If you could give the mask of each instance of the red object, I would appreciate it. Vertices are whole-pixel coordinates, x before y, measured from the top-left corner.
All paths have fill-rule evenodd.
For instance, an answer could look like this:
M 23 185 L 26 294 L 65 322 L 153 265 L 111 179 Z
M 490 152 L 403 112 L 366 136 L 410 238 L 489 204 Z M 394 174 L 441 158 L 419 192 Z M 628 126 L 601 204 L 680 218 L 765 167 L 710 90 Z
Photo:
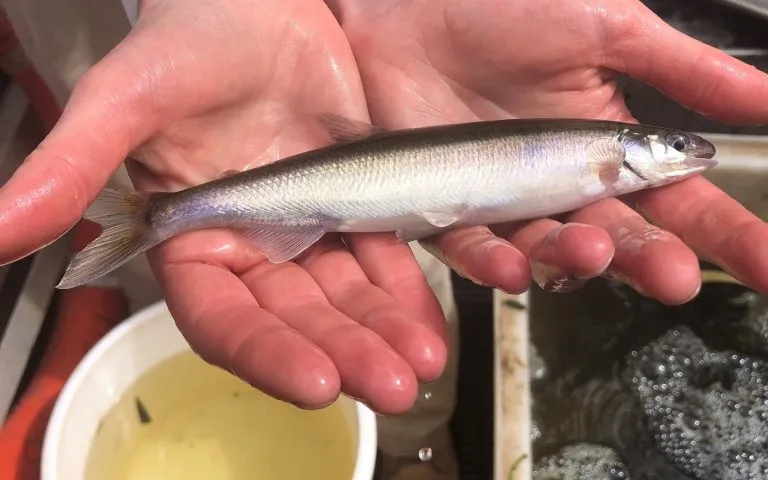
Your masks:
M 3 12 L 0 9 L 0 55 L 5 55 L 13 51 L 20 46 L 12 26 Z
M 39 480 L 42 443 L 53 406 L 69 376 L 83 357 L 111 328 L 126 318 L 129 312 L 128 300 L 119 288 L 86 285 L 61 292 L 58 297 L 58 310 L 51 337 L 43 358 L 30 385 L 0 430 L 0 480 Z M 93 222 L 81 221 L 75 226 L 72 237 L 74 250 L 80 250 L 100 233 L 100 227 Z
M 128 300 L 119 288 L 86 285 L 57 293 L 58 311 L 54 323 L 50 342 L 32 381 L 0 430 L 0 480 L 38 480 L 40 476 L 40 462 L 42 443 L 53 406 L 70 374 L 85 355 L 111 328 L 126 318 L 129 312 Z M 51 131 L 61 114 L 61 109 L 49 88 L 27 60 L 10 23 L 0 9 L 0 65 L 22 89 L 46 131 Z M 74 227 L 72 234 L 72 248 L 76 251 L 80 250 L 100 233 L 101 227 L 93 222 L 82 220 Z
M 63 292 L 58 299 L 58 311 L 50 342 L 47 347 L 45 355 L 30 385 L 0 431 L 0 480 L 36 480 L 40 478 L 40 466 L 42 443 L 50 415 L 56 400 L 69 376 L 86 353 L 115 325 L 128 315 L 128 301 L 119 289 L 83 286 Z
M 12 77 L 22 90 L 47 132 L 53 128 L 61 114 L 61 109 L 54 95 L 28 60 L 10 23 L 4 13 L 0 9 L 0 65 L 6 73 Z

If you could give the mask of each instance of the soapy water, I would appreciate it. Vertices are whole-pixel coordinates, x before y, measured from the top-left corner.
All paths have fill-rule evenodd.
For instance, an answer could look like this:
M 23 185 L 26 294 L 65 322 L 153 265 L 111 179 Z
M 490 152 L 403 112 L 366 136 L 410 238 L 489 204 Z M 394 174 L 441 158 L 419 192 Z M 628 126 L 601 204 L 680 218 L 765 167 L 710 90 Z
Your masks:
M 768 299 L 731 285 L 704 286 L 694 305 L 669 308 L 641 297 L 623 286 L 594 279 L 580 292 L 566 296 L 547 293 L 531 310 L 550 311 L 531 322 L 534 359 L 531 375 L 534 424 L 531 434 L 535 480 L 610 480 L 612 466 L 622 467 L 628 480 L 706 480 L 768 478 L 764 468 L 768 460 L 766 398 L 768 363 Z M 767 48 L 764 20 L 733 9 L 724 2 L 703 2 L 699 0 L 640 0 L 677 30 L 715 47 L 731 49 Z
M 534 480 L 602 479 L 727 480 L 768 479 L 768 354 L 768 306 L 766 300 L 741 287 L 718 285 L 705 287 L 695 305 L 682 307 L 664 307 L 620 289 L 626 303 L 633 306 L 623 313 L 626 317 L 612 326 L 612 345 L 630 345 L 624 350 L 613 348 L 614 358 L 602 345 L 592 345 L 591 351 L 604 353 L 601 366 L 591 365 L 591 376 L 584 372 L 588 369 L 574 360 L 570 371 L 560 370 L 554 377 L 547 369 L 547 359 L 536 359 L 546 372 L 543 376 L 540 368 L 532 379 L 534 390 Z M 593 330 L 601 323 L 594 320 L 589 328 Z M 581 343 L 575 350 L 591 348 Z M 604 337 L 597 335 L 597 342 L 604 344 Z
M 533 473 L 534 478 L 538 480 L 631 480 L 628 472 L 621 459 L 616 452 L 606 446 L 585 444 L 565 447 L 556 454 L 544 457 L 538 464 Z
M 768 365 L 762 361 L 746 357 L 734 352 L 712 352 L 689 328 L 683 327 L 668 332 L 639 351 L 632 352 L 625 376 L 640 399 L 650 423 L 656 446 L 666 454 L 680 470 L 697 479 L 743 480 L 768 478 Z

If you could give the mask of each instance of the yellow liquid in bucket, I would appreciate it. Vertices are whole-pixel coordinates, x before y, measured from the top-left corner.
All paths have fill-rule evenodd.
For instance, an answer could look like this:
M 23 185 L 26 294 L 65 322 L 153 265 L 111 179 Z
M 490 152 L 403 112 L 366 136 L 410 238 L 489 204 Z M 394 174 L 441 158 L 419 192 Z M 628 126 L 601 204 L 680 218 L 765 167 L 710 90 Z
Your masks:
M 354 431 L 340 402 L 351 402 L 345 398 L 322 410 L 304 411 L 270 398 L 227 372 L 208 365 L 191 352 L 185 352 L 169 359 L 148 372 L 128 390 L 102 420 L 96 433 L 86 466 L 85 480 L 243 480 L 268 479 L 272 480 L 313 479 L 343 480 L 352 478 L 356 454 Z

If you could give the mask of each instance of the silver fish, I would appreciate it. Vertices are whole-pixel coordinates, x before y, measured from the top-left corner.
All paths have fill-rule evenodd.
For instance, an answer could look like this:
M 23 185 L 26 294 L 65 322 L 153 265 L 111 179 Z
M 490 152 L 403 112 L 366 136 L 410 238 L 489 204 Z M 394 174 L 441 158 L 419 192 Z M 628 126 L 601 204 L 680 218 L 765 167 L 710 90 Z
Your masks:
M 329 232 L 395 232 L 402 242 L 418 240 L 445 230 L 464 226 L 485 225 L 544 217 L 577 209 L 600 199 L 672 183 L 716 165 L 714 145 L 693 133 L 657 127 L 605 121 L 573 119 L 510 119 L 390 131 L 329 113 L 318 117 L 333 141 L 330 145 L 173 193 L 144 193 L 103 190 L 84 217 L 105 227 L 101 235 L 73 258 L 57 288 L 70 288 L 90 282 L 168 239 L 188 231 L 210 228 L 238 229 L 273 264 L 295 258 Z

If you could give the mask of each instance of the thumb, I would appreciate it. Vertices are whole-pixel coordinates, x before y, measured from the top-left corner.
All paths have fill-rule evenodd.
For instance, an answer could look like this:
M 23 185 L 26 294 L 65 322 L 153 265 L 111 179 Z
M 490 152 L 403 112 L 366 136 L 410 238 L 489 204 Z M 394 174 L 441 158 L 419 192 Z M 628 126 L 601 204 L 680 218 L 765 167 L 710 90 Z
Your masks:
M 77 222 L 129 153 L 151 135 L 153 124 L 149 109 L 148 92 L 109 55 L 83 76 L 76 86 L 58 122 L 39 146 L 29 155 L 7 183 L 0 188 L 0 265 L 10 263 L 26 256 L 51 243 L 64 234 Z
M 606 58 L 607 67 L 652 85 L 670 98 L 699 113 L 722 122 L 738 124 L 768 124 L 768 75 L 716 48 L 689 37 L 666 23 L 638 1 L 634 6 L 629 14 L 605 16 Z

